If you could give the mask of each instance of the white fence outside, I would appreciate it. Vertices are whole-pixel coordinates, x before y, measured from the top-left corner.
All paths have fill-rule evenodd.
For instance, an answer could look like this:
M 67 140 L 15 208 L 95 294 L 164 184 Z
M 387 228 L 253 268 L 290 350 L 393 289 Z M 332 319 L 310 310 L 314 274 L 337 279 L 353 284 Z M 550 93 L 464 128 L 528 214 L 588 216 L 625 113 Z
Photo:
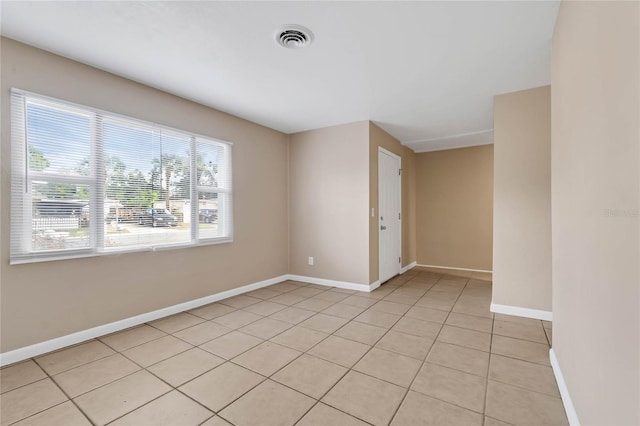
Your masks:
M 75 217 L 44 217 L 42 218 L 36 218 L 32 219 L 32 230 L 36 231 L 54 229 L 58 230 L 61 229 L 79 229 L 79 218 Z

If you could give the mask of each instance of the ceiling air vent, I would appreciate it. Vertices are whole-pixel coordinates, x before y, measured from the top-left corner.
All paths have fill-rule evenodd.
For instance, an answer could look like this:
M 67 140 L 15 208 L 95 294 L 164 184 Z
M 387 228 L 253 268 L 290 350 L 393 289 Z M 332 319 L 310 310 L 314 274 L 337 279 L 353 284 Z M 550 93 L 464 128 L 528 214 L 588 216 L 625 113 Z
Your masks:
M 279 29 L 276 34 L 276 42 L 283 47 L 291 49 L 295 49 L 304 47 L 310 44 L 313 40 L 313 33 L 307 28 L 297 25 L 286 25 Z

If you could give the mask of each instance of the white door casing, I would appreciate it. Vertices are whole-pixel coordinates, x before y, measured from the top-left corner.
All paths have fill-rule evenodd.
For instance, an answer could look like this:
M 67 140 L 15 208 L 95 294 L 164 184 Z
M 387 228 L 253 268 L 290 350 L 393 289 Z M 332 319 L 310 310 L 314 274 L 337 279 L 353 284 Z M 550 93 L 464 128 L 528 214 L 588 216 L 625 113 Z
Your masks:
M 383 283 L 399 273 L 401 269 L 401 158 L 379 146 L 378 155 L 378 205 L 379 259 L 379 281 Z

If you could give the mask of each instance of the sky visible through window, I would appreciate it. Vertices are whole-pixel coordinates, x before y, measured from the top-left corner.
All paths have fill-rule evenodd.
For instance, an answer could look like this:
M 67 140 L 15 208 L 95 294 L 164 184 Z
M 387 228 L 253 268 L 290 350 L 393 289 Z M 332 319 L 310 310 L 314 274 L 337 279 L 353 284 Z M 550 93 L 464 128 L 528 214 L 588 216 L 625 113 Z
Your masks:
M 90 170 L 92 134 L 92 115 L 64 110 L 29 102 L 27 106 L 27 134 L 30 156 L 30 170 L 65 175 L 82 175 L 87 176 Z M 108 175 L 110 167 L 119 167 L 126 173 L 139 173 L 152 184 L 154 167 L 158 173 L 159 160 L 176 159 L 182 162 L 182 169 L 189 168 L 190 136 L 174 134 L 169 131 L 162 131 L 137 123 L 106 117 L 103 121 L 103 143 L 105 168 Z M 210 182 L 217 171 L 217 160 L 220 154 L 214 145 L 198 144 L 198 168 L 199 184 L 206 185 Z M 178 185 L 186 178 L 185 173 L 173 173 L 170 186 Z M 155 179 L 166 191 L 166 183 L 162 172 Z

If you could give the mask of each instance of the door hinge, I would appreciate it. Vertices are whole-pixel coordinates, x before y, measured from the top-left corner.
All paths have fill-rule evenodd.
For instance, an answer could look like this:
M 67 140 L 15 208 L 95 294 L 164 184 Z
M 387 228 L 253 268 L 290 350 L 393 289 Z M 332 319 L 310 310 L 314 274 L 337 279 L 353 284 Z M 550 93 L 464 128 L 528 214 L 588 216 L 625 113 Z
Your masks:
M 401 173 L 402 169 L 399 169 L 399 174 L 401 177 Z
M 401 220 L 401 213 L 399 213 L 398 216 L 399 220 Z
M 401 263 L 401 257 L 399 257 L 399 263 Z

